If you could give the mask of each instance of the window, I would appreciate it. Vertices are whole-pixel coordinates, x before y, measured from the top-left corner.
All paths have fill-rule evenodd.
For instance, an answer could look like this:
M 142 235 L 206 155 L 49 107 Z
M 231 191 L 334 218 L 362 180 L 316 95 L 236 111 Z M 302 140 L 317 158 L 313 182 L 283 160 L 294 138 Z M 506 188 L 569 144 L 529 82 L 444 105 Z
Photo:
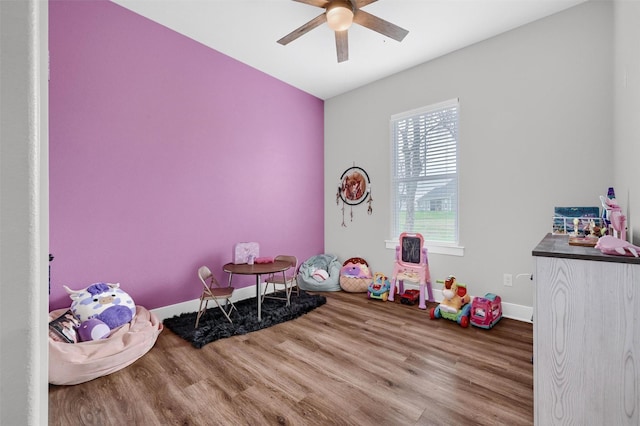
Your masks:
M 457 156 L 459 108 L 458 99 L 448 101 L 391 116 L 392 169 L 392 238 L 396 240 L 402 232 L 422 233 L 426 244 L 458 245 L 458 193 Z

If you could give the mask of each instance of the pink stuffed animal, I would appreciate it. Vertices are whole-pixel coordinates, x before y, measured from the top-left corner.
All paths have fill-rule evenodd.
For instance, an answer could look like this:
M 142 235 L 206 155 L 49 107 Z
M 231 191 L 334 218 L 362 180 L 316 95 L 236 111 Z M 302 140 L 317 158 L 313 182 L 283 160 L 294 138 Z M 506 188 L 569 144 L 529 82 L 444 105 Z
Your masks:
M 600 237 L 595 247 L 596 248 L 600 249 L 602 253 L 606 254 L 615 255 L 630 256 L 639 257 L 640 247 L 634 245 L 628 242 L 612 236 L 608 235 Z
M 605 208 L 607 220 L 608 218 L 614 231 L 614 236 L 619 238 L 622 240 L 626 240 L 626 216 L 622 214 L 622 210 L 615 198 L 611 199 L 603 196 L 600 197 L 604 210 Z

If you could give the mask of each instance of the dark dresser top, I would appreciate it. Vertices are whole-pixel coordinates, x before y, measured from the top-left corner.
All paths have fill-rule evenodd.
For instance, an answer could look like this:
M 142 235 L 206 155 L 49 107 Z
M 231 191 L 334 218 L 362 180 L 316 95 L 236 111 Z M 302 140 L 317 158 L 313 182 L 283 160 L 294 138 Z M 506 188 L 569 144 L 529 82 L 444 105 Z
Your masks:
M 533 251 L 531 255 L 541 257 L 565 258 L 585 260 L 623 263 L 640 264 L 640 258 L 629 256 L 622 256 L 608 255 L 604 254 L 598 249 L 590 247 L 577 246 L 569 245 L 567 235 L 553 235 L 550 233 L 544 237 Z

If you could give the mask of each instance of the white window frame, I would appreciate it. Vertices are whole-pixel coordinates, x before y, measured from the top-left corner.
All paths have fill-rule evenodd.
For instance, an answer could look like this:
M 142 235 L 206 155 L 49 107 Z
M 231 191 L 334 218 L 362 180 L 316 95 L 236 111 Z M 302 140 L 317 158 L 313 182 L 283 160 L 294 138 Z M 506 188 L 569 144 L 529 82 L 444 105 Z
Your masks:
M 398 212 L 394 209 L 398 207 L 397 194 L 398 182 L 406 179 L 396 177 L 396 167 L 398 160 L 396 152 L 396 141 L 395 126 L 398 121 L 429 114 L 435 112 L 455 108 L 457 113 L 456 136 L 458 133 L 460 112 L 459 99 L 457 98 L 392 115 L 390 119 L 390 130 L 391 170 L 390 177 L 391 193 L 390 214 L 392 239 L 385 241 L 387 249 L 395 249 L 398 243 L 398 237 L 401 232 L 420 232 L 425 240 L 424 245 L 430 253 L 434 253 L 460 256 L 464 256 L 464 247 L 459 245 L 459 216 L 460 212 L 458 200 L 459 188 L 459 137 L 455 137 L 455 169 L 453 173 L 456 177 L 454 181 L 455 187 L 455 208 L 456 212 L 454 224 L 454 241 L 435 241 L 429 238 L 429 234 L 419 229 L 410 230 L 398 229 Z M 423 177 L 417 180 L 425 183 L 435 179 Z

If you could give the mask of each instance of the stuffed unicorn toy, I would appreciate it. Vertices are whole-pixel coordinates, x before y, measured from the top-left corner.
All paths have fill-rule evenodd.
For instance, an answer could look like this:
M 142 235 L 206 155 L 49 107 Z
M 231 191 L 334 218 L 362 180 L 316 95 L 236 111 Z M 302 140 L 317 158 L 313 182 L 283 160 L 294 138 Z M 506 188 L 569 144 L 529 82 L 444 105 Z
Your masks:
M 602 205 L 605 210 L 607 219 L 611 224 L 614 231 L 614 236 L 622 240 L 626 241 L 626 216 L 622 214 L 622 210 L 615 198 L 611 199 L 600 195 Z

